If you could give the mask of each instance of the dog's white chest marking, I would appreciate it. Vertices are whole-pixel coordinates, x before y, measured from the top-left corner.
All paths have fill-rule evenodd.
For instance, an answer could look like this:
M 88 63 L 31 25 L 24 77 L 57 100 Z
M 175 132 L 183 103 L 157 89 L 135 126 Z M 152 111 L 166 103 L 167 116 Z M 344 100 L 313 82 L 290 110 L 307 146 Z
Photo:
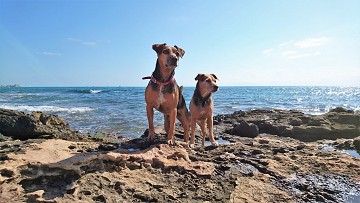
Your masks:
M 164 97 L 163 91 L 163 87 L 161 86 L 160 88 L 159 95 L 157 99 L 157 102 L 158 106 L 159 106 L 165 102 L 166 100 Z
M 203 108 L 201 108 L 200 115 L 203 116 L 206 112 Z

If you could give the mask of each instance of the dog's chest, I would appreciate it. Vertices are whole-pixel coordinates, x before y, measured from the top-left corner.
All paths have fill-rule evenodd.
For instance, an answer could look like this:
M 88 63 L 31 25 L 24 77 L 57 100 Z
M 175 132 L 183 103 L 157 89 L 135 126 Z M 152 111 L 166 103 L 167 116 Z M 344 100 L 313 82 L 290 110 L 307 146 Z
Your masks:
M 158 96 L 156 102 L 158 106 L 160 106 L 166 102 L 166 98 L 164 97 L 163 86 L 160 86 L 160 91 L 159 89 Z
M 200 107 L 199 112 L 199 118 L 200 120 L 204 120 L 208 118 L 208 117 L 212 115 L 212 111 L 209 106 L 204 106 L 206 107 Z

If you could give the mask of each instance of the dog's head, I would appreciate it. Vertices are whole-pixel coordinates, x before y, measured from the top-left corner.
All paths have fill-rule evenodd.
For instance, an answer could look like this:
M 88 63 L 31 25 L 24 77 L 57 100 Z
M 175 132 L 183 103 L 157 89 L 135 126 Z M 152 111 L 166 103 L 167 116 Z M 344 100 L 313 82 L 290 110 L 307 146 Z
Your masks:
M 195 79 L 195 80 L 199 81 L 197 83 L 197 87 L 202 90 L 200 91 L 206 94 L 212 93 L 217 91 L 218 90 L 218 86 L 216 83 L 216 82 L 218 79 L 216 75 L 214 74 L 198 74 Z
M 166 45 L 166 43 L 162 44 L 156 44 L 152 45 L 153 50 L 157 52 L 158 58 L 158 60 L 160 64 L 160 66 L 168 68 L 173 68 L 173 69 L 177 67 L 179 58 L 184 56 L 185 52 L 184 50 L 179 47 L 178 47 L 175 45 L 174 47 Z

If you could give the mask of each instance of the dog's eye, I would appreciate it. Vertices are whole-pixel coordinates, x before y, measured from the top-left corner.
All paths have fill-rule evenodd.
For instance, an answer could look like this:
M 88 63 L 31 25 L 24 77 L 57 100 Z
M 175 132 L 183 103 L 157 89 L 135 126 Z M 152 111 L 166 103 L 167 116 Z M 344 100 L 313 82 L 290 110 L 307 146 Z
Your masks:
M 180 56 L 179 52 L 177 52 L 175 53 L 178 58 Z
M 169 54 L 170 53 L 169 50 L 167 50 L 167 49 L 163 51 L 163 54 Z

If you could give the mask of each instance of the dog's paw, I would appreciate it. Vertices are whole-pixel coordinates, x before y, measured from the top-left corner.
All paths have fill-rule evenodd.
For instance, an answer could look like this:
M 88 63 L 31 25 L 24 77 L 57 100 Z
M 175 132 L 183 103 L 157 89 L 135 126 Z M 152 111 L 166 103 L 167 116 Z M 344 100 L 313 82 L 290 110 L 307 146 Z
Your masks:
M 149 142 L 150 141 L 153 141 L 155 139 L 155 135 L 151 135 L 149 134 L 147 138 Z
M 214 146 L 219 146 L 219 143 L 216 141 L 210 143 Z
M 168 145 L 174 145 L 174 143 L 173 139 L 171 139 L 167 141 Z

